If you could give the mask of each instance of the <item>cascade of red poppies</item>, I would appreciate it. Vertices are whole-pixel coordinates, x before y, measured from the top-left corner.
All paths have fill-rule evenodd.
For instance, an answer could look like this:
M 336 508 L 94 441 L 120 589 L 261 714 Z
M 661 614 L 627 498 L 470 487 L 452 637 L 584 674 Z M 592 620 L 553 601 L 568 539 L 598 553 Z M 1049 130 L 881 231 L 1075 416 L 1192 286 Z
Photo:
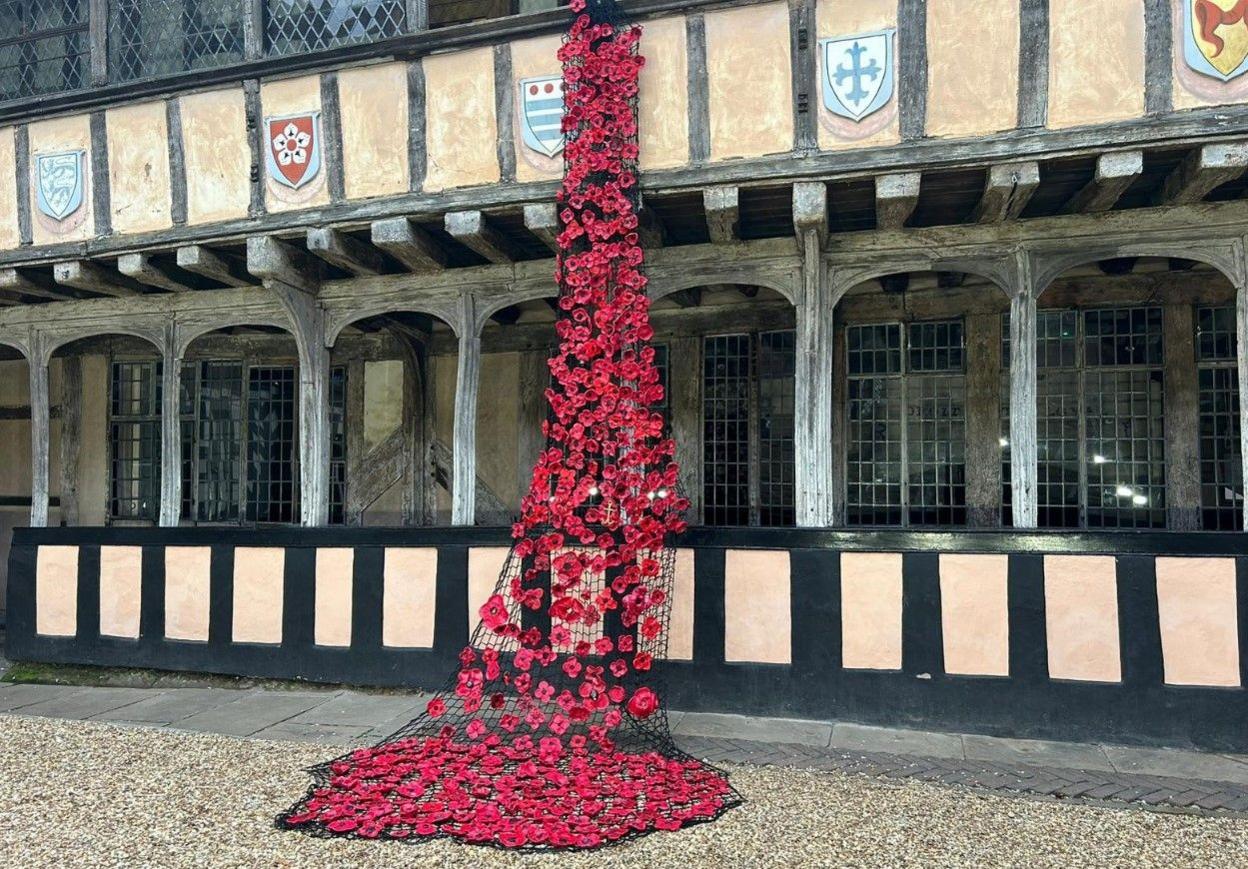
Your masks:
M 278 818 L 278 826 L 323 835 L 417 840 L 442 836 L 515 849 L 589 848 L 712 819 L 741 801 L 722 773 L 678 751 L 670 738 L 659 672 L 665 655 L 674 570 L 671 537 L 685 529 L 673 442 L 664 436 L 664 418 L 654 409 L 664 397 L 653 346 L 638 230 L 636 103 L 641 29 L 617 22 L 611 0 L 571 0 L 575 17 L 559 52 L 564 78 L 565 177 L 557 198 L 561 230 L 555 274 L 560 287 L 557 348 L 550 361 L 546 447 L 537 462 L 509 557 L 450 684 L 429 702 L 426 712 L 377 746 L 354 751 L 312 770 L 316 781 L 302 800 Z

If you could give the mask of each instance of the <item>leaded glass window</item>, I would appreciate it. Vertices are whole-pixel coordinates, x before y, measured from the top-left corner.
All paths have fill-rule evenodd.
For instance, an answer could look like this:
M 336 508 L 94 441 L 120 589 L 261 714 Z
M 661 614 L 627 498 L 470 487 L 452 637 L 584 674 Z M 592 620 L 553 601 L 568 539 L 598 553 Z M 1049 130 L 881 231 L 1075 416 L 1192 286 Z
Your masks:
M 705 524 L 725 526 L 762 525 L 788 525 L 794 522 L 794 332 L 788 331 L 710 336 L 703 340 L 703 501 Z
M 109 514 L 113 519 L 154 521 L 159 515 L 160 482 L 161 430 L 160 420 L 162 387 L 161 363 L 154 361 L 117 361 L 112 364 L 110 414 L 110 491 Z
M 405 28 L 405 0 L 267 0 L 264 25 L 267 51 L 271 55 L 283 55 L 324 50 L 342 45 L 372 41 L 401 34 Z
M 852 525 L 965 525 L 966 519 L 965 464 L 965 358 L 963 324 L 956 321 L 855 325 L 847 328 L 848 366 L 846 519 Z
M 1196 311 L 1196 340 L 1199 392 L 1199 441 L 1201 496 L 1201 527 L 1205 530 L 1242 530 L 1244 494 L 1237 361 L 1236 316 L 1234 307 L 1203 307 Z
M 10 100 L 82 88 L 89 84 L 88 0 L 0 0 L 0 100 Z
M 249 369 L 247 401 L 247 456 L 246 521 L 261 523 L 290 523 L 296 521 L 298 502 L 296 419 L 297 375 L 294 366 L 259 366 Z
M 330 441 L 330 475 L 329 520 L 330 524 L 343 524 L 345 520 L 347 467 L 346 408 L 347 378 L 347 368 L 340 366 L 331 369 L 329 395 Z
M 116 80 L 131 80 L 222 66 L 244 60 L 243 21 L 247 4 L 242 0 L 109 0 L 108 45 L 110 73 Z
M 241 500 L 243 473 L 242 451 L 244 427 L 243 363 L 235 361 L 205 361 L 199 364 L 199 388 L 196 453 L 196 520 L 204 522 L 238 522 L 241 516 Z

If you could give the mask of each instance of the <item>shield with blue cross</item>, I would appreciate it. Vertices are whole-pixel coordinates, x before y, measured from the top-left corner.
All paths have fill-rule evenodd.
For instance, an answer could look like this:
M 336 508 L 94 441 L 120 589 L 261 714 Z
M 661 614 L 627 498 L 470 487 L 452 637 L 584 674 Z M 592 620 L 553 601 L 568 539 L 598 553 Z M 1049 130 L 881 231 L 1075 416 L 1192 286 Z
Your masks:
M 894 40 L 895 28 L 873 32 L 820 40 L 823 56 L 823 77 L 822 88 L 824 105 L 833 114 L 858 122 L 885 106 L 894 94 Z
M 547 157 L 555 157 L 562 151 L 564 144 L 564 135 L 562 131 L 562 121 L 564 113 L 564 97 L 562 76 L 543 76 L 523 79 L 519 81 L 521 113 L 521 134 L 523 143 L 529 148 Z
M 82 149 L 65 152 L 36 155 L 36 203 L 40 212 L 59 222 L 76 212 L 83 202 L 84 192 L 84 175 L 83 166 L 85 153 Z

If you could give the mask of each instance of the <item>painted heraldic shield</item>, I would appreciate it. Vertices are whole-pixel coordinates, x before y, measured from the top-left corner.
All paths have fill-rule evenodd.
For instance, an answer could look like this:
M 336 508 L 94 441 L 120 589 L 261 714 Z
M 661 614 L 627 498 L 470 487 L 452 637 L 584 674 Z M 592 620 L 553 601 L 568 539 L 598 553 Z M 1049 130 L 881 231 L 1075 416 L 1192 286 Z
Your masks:
M 894 94 L 894 72 L 893 49 L 895 28 L 874 32 L 821 40 L 823 55 L 823 79 L 822 86 L 824 105 L 833 114 L 858 122 L 886 105 Z
M 59 222 L 72 214 L 82 205 L 84 193 L 84 179 L 83 166 L 85 153 L 82 149 L 67 152 L 38 155 L 36 159 L 37 206 L 42 213 Z
M 564 148 L 564 135 L 562 131 L 562 121 L 564 114 L 564 96 L 561 76 L 544 76 L 523 79 L 519 82 L 521 109 L 521 130 L 523 143 L 531 149 L 548 157 L 556 157 Z
M 1184 14 L 1183 40 L 1185 61 L 1190 68 L 1197 72 L 1225 82 L 1237 77 L 1248 71 L 1248 0 L 1183 0 Z
M 296 190 L 317 176 L 321 163 L 320 134 L 320 112 L 309 112 L 300 114 L 266 118 L 265 125 L 267 146 L 266 151 L 266 162 L 270 176 L 278 183 Z

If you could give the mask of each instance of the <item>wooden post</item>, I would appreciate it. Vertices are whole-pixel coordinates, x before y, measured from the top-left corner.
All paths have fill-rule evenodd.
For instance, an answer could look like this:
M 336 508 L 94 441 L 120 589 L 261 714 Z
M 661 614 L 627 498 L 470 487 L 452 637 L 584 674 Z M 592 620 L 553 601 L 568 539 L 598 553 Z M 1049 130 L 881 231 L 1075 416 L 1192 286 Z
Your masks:
M 1166 492 L 1167 526 L 1170 530 L 1201 530 L 1201 494 L 1199 448 L 1199 382 L 1195 363 L 1193 310 L 1190 304 L 1168 303 L 1163 306 L 1164 387 L 1164 435 L 1166 446 Z
M 998 312 L 967 315 L 966 320 L 966 485 L 967 525 L 974 528 L 998 527 L 1000 523 L 1001 475 L 1000 417 L 1001 413 L 1001 317 Z
M 680 468 L 680 487 L 690 502 L 688 521 L 692 524 L 703 524 L 702 458 L 702 337 L 677 337 L 668 343 L 668 402 L 671 424 L 671 433 L 676 445 L 676 459 Z
M 81 437 L 82 379 L 82 357 L 74 355 L 63 358 L 61 367 L 60 428 L 60 509 L 63 525 L 76 526 L 80 523 L 79 502 L 79 460 Z
M 475 300 L 470 294 L 461 296 L 456 386 L 453 429 L 452 494 L 452 525 L 471 525 L 475 523 L 476 461 L 476 422 L 479 386 L 481 345 L 480 325 L 477 321 Z
M 1012 291 L 1010 309 L 1011 365 L 1010 388 L 1010 430 L 1012 505 L 1013 525 L 1017 528 L 1035 528 L 1038 522 L 1038 493 L 1037 486 L 1038 464 L 1037 387 L 1036 349 L 1037 345 L 1037 300 L 1032 287 L 1030 264 L 1025 255 L 1020 255 L 1020 265 Z
M 793 186 L 793 216 L 803 260 L 801 293 L 796 309 L 795 405 L 796 523 L 799 527 L 829 527 L 835 512 L 833 501 L 832 406 L 833 302 L 823 274 L 822 247 L 827 225 L 827 192 L 823 183 L 802 182 Z
M 165 331 L 162 358 L 161 449 L 161 476 L 159 522 L 159 527 L 178 527 L 181 515 L 182 491 L 182 446 L 180 409 L 180 393 L 182 360 L 178 352 L 174 325 L 170 322 Z
M 48 373 L 48 355 L 44 351 L 45 340 L 37 332 L 31 337 L 28 364 L 31 417 L 32 466 L 30 527 L 46 527 L 48 523 L 49 497 L 49 463 L 50 417 Z
M 1242 396 L 1243 385 L 1248 383 L 1248 282 L 1248 276 L 1241 272 L 1241 279 L 1236 292 L 1237 374 Z M 1241 399 L 1239 403 L 1240 413 L 1240 443 L 1242 468 L 1240 493 L 1245 528 L 1248 528 L 1248 401 Z

